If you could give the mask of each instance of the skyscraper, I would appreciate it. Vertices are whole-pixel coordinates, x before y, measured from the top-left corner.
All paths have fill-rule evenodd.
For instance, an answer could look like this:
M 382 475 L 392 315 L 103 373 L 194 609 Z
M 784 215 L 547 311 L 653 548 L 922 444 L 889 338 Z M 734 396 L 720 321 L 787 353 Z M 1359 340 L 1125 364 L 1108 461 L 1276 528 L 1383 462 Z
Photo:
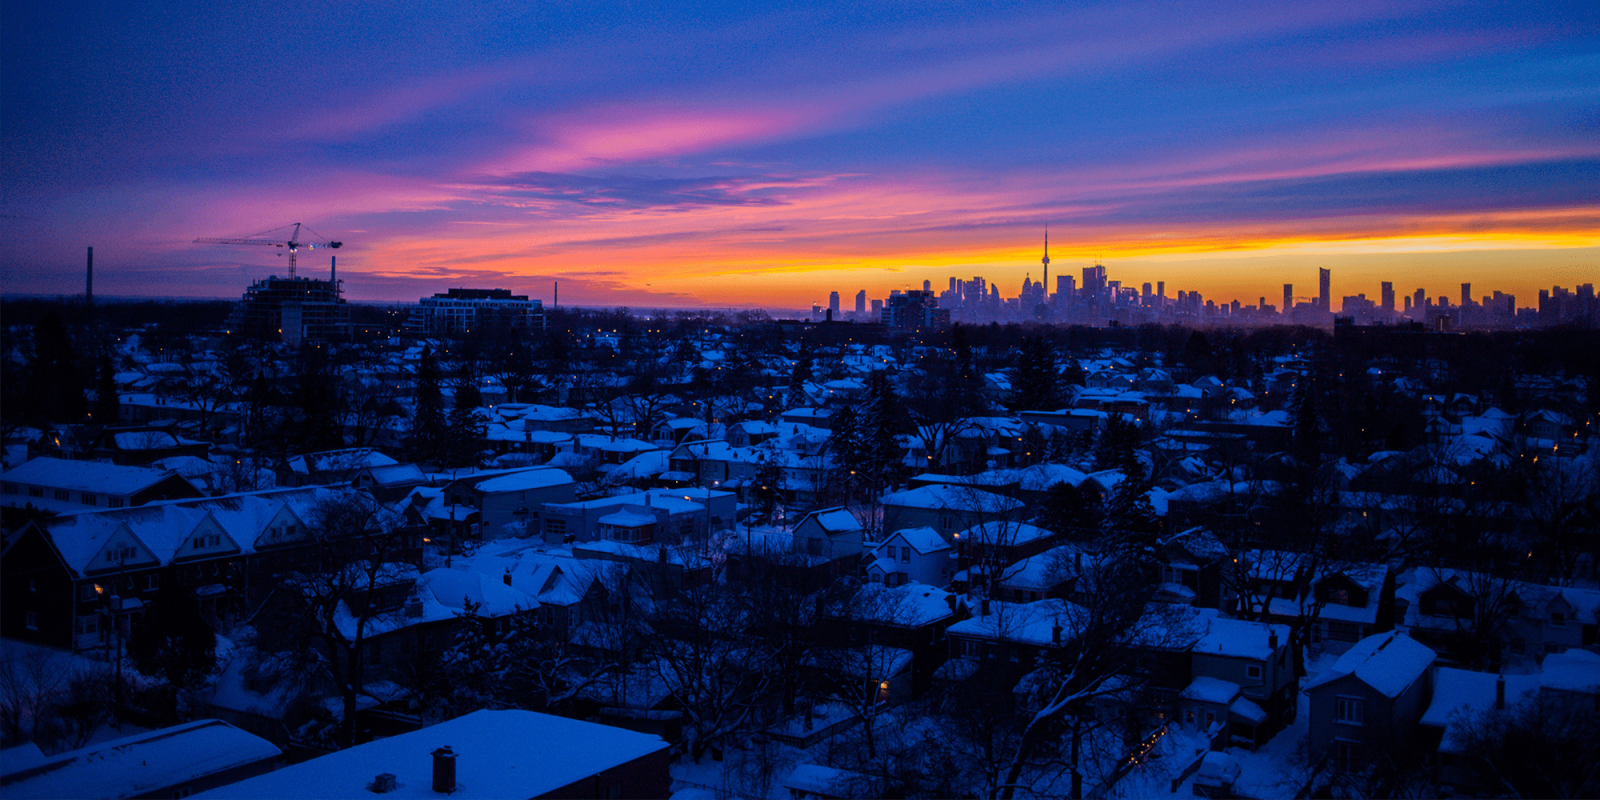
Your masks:
M 829 299 L 829 309 L 831 313 L 831 318 L 838 318 L 840 311 L 840 294 L 836 291 L 831 291 Z
M 1286 314 L 1293 310 L 1293 285 L 1286 282 L 1283 286 L 1283 302 L 1282 311 Z
M 1386 313 L 1393 313 L 1395 310 L 1395 295 L 1392 282 L 1381 282 L 1381 309 Z
M 1471 282 L 1465 282 L 1461 284 L 1461 304 L 1463 307 L 1472 305 L 1471 292 Z
M 1082 289 L 1086 297 L 1093 301 L 1097 300 L 1106 287 L 1106 268 L 1102 265 L 1097 264 L 1083 269 L 1083 284 Z
M 1427 305 L 1426 298 L 1425 289 L 1419 288 L 1415 291 L 1412 306 L 1414 312 L 1420 319 L 1425 313 L 1425 309 Z
M 924 280 L 922 292 L 926 293 L 931 293 L 931 280 Z
M 858 292 L 855 299 L 855 312 L 858 314 L 865 314 L 867 306 L 867 292 L 863 289 Z
M 1319 267 L 1319 304 L 1322 310 L 1326 312 L 1331 312 L 1331 270 Z
M 1058 275 L 1057 279 L 1056 292 L 1057 298 L 1066 297 L 1070 298 L 1076 294 L 1076 280 L 1073 276 L 1067 275 Z

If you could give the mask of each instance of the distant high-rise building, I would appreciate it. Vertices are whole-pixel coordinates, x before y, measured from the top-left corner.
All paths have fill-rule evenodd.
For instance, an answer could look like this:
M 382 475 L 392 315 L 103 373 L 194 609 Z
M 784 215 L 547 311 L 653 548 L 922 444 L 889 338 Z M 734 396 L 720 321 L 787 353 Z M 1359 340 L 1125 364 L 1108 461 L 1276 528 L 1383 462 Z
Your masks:
M 1412 308 L 1414 312 L 1419 318 L 1426 312 L 1427 300 L 1424 288 L 1418 288 L 1415 292 L 1413 297 Z
M 1464 307 L 1472 305 L 1471 292 L 1471 282 L 1465 282 L 1461 284 L 1461 305 Z
M 1331 312 L 1331 270 L 1319 267 L 1319 303 L 1322 310 L 1326 312 Z
M 1141 301 L 1143 305 L 1151 305 L 1153 300 L 1152 284 L 1148 282 L 1142 283 L 1141 292 Z
M 883 306 L 883 300 L 879 299 L 872 299 L 870 302 L 871 314 L 874 319 L 880 318 Z
M 1073 276 L 1067 275 L 1058 275 L 1056 287 L 1056 297 L 1071 297 L 1076 294 L 1076 280 Z
M 420 300 L 406 323 L 406 331 L 418 335 L 447 335 L 496 330 L 504 331 L 543 328 L 545 320 L 541 300 L 529 300 L 528 295 L 514 295 L 508 289 L 474 289 L 456 288 Z
M 1092 300 L 1098 299 L 1107 286 L 1106 277 L 1106 268 L 1102 265 L 1097 264 L 1083 269 L 1083 281 L 1082 290 L 1085 296 Z
M 924 280 L 923 285 L 922 291 L 925 293 L 932 293 L 931 284 L 931 280 Z
M 1381 309 L 1386 313 L 1391 313 L 1395 311 L 1395 295 L 1392 282 L 1381 282 Z
M 1288 313 L 1292 310 L 1294 305 L 1293 300 L 1293 285 L 1286 282 L 1283 286 L 1283 313 Z
M 1164 302 L 1165 296 L 1165 286 L 1164 281 L 1158 281 L 1156 287 L 1156 296 L 1159 303 Z
M 840 295 L 838 291 L 831 291 L 829 298 L 829 309 L 836 318 L 839 313 L 841 308 Z
M 1413 306 L 1412 297 L 1408 295 L 1404 297 L 1404 312 L 1409 314 Z
M 855 311 L 859 314 L 865 313 L 867 308 L 867 294 L 865 290 L 862 290 L 857 293 L 855 300 Z
M 949 279 L 949 285 L 948 290 L 952 293 L 959 294 L 959 286 L 960 282 L 956 277 L 952 276 Z

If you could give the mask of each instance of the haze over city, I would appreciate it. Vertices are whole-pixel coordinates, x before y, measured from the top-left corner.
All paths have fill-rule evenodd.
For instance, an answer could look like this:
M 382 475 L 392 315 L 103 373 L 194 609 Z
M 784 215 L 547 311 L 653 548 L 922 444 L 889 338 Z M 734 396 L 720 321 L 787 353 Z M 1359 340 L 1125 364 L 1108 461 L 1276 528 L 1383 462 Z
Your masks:
M 410 301 L 455 286 L 499 286 L 543 300 L 585 305 L 806 307 L 865 289 L 873 297 L 980 274 L 1014 297 L 1026 276 L 1038 281 L 1043 230 L 1050 226 L 1053 270 L 1074 275 L 1098 260 L 1128 286 L 1157 281 L 1225 303 L 1277 302 L 1283 283 L 1313 288 L 1319 268 L 1333 269 L 1335 298 L 1380 290 L 1455 296 L 1462 282 L 1534 305 L 1539 290 L 1592 282 L 1600 240 L 1597 12 L 1590 3 L 1452 5 L 1408 2 L 1319 5 L 1155 3 L 938 8 L 528 6 L 425 10 L 344 4 L 287 11 L 276 5 L 162 4 L 155 9 L 11 3 L 5 13 L 0 279 L 7 293 L 69 294 L 81 291 L 84 246 L 97 247 L 99 295 L 236 297 L 248 283 L 285 270 L 272 251 L 194 245 L 196 237 L 239 237 L 298 221 L 344 243 L 338 267 L 352 301 Z M 301 254 L 302 274 L 326 275 L 328 254 Z

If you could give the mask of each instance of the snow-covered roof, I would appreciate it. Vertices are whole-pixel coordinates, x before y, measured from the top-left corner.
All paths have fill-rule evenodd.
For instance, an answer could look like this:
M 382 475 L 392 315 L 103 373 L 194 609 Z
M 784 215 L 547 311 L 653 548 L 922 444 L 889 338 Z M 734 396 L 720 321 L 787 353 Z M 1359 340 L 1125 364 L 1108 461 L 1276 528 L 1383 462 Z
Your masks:
M 1210 620 L 1208 629 L 1195 645 L 1194 652 L 1203 654 L 1263 661 L 1270 659 L 1274 652 L 1272 645 L 1272 635 L 1276 633 L 1279 646 L 1288 643 L 1290 631 L 1289 626 L 1223 618 Z
M 814 764 L 797 765 L 783 783 L 784 788 L 825 797 L 855 798 L 878 797 L 881 793 L 881 779 L 867 775 Z
M 897 538 L 902 540 L 921 555 L 949 549 L 951 545 L 935 530 L 929 527 L 918 527 L 899 530 L 891 535 L 885 544 L 891 543 Z
M 988 614 L 979 614 L 950 626 L 947 633 L 952 636 L 969 636 L 986 640 L 995 640 L 1047 646 L 1057 643 L 1055 630 L 1058 625 L 1061 629 L 1059 644 L 1068 643 L 1074 636 L 1076 621 L 1088 613 L 1080 606 L 1061 599 L 1048 599 L 1030 603 L 1010 603 L 1002 601 L 990 601 Z
M 476 484 L 476 490 L 485 494 L 525 491 L 564 485 L 573 483 L 571 476 L 563 470 L 552 468 L 536 468 L 487 479 Z
M 499 616 L 537 608 L 540 604 L 533 595 L 505 583 L 503 578 L 461 569 L 439 568 L 423 573 L 419 582 L 438 604 L 458 612 L 463 611 L 469 602 L 478 606 L 478 613 L 488 616 Z M 425 603 L 430 598 L 423 597 Z
M 1439 749 L 1444 752 L 1455 752 L 1459 750 L 1449 731 L 1451 719 L 1458 713 L 1473 714 L 1492 708 L 1496 700 L 1497 692 L 1496 684 L 1502 677 L 1505 681 L 1505 701 L 1508 706 L 1518 702 L 1526 693 L 1538 691 L 1539 675 L 1502 675 L 1443 667 L 1434 674 L 1432 700 L 1420 720 L 1420 724 L 1446 729 Z
M 32 767 L 14 768 L 9 762 L 4 766 L 5 798 L 104 798 L 108 800 L 143 796 L 198 779 L 280 756 L 280 749 L 266 740 L 221 721 L 211 718 L 104 742 L 57 755 Z
M 905 627 L 919 627 L 950 617 L 961 604 L 959 597 L 939 588 L 913 582 L 895 587 L 886 587 L 880 584 L 864 584 L 851 600 L 849 611 L 852 618 L 882 624 Z
M 1398 632 L 1392 631 L 1370 636 L 1357 643 L 1334 663 L 1306 685 L 1306 691 L 1348 676 L 1352 676 L 1389 698 L 1396 697 L 1423 675 L 1437 657 L 1433 650 Z
M 625 510 L 621 510 L 599 518 L 598 523 L 618 527 L 627 527 L 632 528 L 655 524 L 657 520 L 654 516 L 646 513 Z
M 1222 705 L 1227 705 L 1240 695 L 1242 691 L 1241 686 L 1236 683 L 1208 676 L 1198 676 L 1181 692 L 1180 698 Z
M 1539 682 L 1542 687 L 1550 690 L 1591 694 L 1600 694 L 1600 654 L 1578 649 L 1570 649 L 1561 653 L 1547 655 L 1542 663 L 1543 673 Z
M 812 517 L 825 532 L 832 534 L 861 530 L 862 526 L 853 514 L 842 508 L 834 508 L 813 512 Z
M 959 539 L 983 545 L 1015 546 L 1055 536 L 1051 531 L 1026 523 L 999 521 L 991 521 L 970 527 L 956 534 Z
M 482 710 L 442 723 L 338 751 L 261 776 L 211 790 L 199 797 L 237 800 L 316 796 L 330 799 L 370 800 L 374 795 L 368 788 L 376 775 L 387 772 L 396 776 L 396 790 L 382 796 L 432 798 L 432 751 L 448 745 L 456 755 L 458 791 L 466 796 L 488 800 L 519 800 L 541 796 L 668 747 L 661 737 L 598 724 L 522 710 Z
M 882 504 L 931 509 L 949 509 L 978 512 L 997 512 L 1021 508 L 1023 504 L 1013 498 L 967 487 L 934 484 L 910 490 L 885 494 L 882 499 Z
M 99 462 L 68 460 L 49 457 L 38 457 L 0 475 L 0 480 L 14 483 L 120 496 L 133 495 L 171 476 L 173 472 Z
M 288 463 L 291 471 L 301 474 L 324 472 L 354 471 L 364 467 L 387 466 L 398 464 L 396 460 L 372 448 L 350 448 L 306 454 L 291 458 Z

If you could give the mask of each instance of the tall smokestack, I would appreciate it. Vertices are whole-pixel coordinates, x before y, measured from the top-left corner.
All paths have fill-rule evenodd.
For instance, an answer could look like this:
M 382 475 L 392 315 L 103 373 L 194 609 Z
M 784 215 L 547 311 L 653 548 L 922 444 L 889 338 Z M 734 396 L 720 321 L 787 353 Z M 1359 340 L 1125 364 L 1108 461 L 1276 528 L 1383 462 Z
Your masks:
M 88 246 L 87 251 L 86 290 L 85 295 L 86 301 L 89 305 L 93 303 L 93 246 Z

